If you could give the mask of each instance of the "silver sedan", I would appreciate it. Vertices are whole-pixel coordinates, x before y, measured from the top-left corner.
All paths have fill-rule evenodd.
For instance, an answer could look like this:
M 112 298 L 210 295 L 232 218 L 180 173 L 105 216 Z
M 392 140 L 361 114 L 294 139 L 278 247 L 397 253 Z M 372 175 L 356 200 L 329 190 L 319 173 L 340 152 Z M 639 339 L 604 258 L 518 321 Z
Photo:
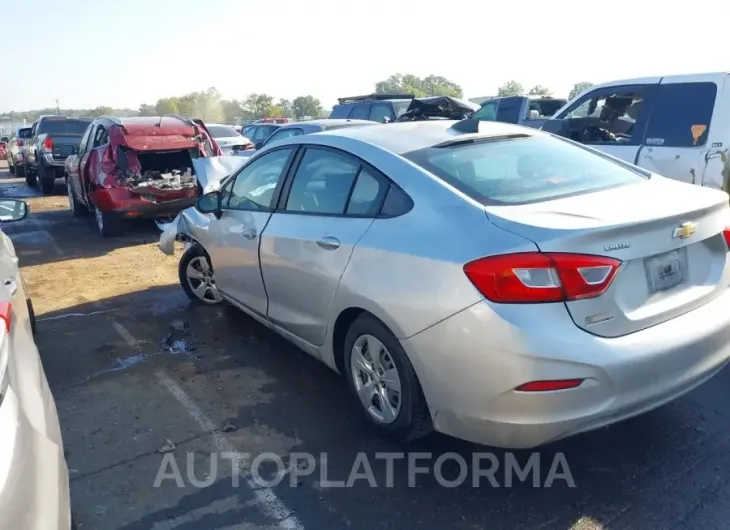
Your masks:
M 289 138 L 261 150 L 217 191 L 200 197 L 197 207 L 184 211 L 175 229 L 189 241 L 179 266 L 181 285 L 192 301 L 205 304 L 231 303 L 345 376 L 362 414 L 378 432 L 404 442 L 436 430 L 475 442 L 510 448 L 533 447 L 634 416 L 679 397 L 717 373 L 730 358 L 730 273 L 727 193 L 672 181 L 547 133 L 505 124 L 466 120 L 414 122 L 351 128 Z M 168 249 L 176 234 L 168 230 L 160 243 Z

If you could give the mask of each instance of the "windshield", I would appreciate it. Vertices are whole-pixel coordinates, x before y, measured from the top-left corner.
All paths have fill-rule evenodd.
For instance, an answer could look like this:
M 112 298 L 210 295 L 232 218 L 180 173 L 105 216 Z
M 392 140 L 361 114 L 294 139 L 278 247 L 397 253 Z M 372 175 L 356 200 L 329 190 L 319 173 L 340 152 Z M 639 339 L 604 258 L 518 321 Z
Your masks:
M 571 195 L 586 193 L 632 183 L 647 178 L 648 174 L 628 167 L 563 140 L 546 136 L 487 139 L 480 142 L 459 143 L 448 147 L 432 147 L 405 154 L 407 158 L 476 200 L 485 204 L 516 204 L 543 201 Z
M 220 125 L 206 125 L 206 126 L 213 138 L 218 138 L 237 137 L 241 135 L 235 130 L 231 127 Z
M 50 120 L 42 120 L 39 125 L 39 133 L 54 134 L 69 134 L 82 135 L 91 123 L 91 120 L 75 119 L 54 119 Z

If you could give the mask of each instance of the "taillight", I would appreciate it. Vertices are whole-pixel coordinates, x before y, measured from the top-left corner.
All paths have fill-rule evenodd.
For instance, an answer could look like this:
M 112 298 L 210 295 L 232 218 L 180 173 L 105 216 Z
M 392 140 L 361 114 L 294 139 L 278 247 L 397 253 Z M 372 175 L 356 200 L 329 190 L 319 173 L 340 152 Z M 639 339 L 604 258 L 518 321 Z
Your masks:
M 730 227 L 728 227 L 723 230 L 723 236 L 728 247 L 729 250 L 730 248 Z
M 46 136 L 43 143 L 43 151 L 47 153 L 51 153 L 53 149 L 53 140 L 50 136 Z
M 607 290 L 614 278 L 621 264 L 620 260 L 599 256 L 562 253 L 549 253 L 529 252 L 486 257 L 467 263 L 464 267 L 465 274 L 480 292 L 491 301 L 501 303 L 537 303 L 570 301 L 597 297 Z
M 19 140 L 16 140 L 15 145 L 16 143 L 16 147 L 22 147 L 23 145 L 23 141 Z
M 12 309 L 12 305 L 8 302 L 0 302 L 0 319 L 4 325 L 4 326 L 9 333 L 11 325 Z

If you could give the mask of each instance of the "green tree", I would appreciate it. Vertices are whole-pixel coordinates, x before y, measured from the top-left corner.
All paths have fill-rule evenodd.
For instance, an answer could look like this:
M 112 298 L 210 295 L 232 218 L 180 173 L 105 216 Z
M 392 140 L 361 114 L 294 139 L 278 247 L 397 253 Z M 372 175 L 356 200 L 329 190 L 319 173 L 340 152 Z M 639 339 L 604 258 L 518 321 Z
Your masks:
M 463 90 L 459 85 L 441 76 L 430 75 L 425 78 L 421 78 L 411 74 L 403 74 L 397 73 L 375 84 L 375 92 L 379 94 L 412 94 L 416 97 L 441 96 L 463 97 Z
M 500 97 L 516 96 L 520 96 L 524 94 L 524 87 L 518 82 L 514 80 L 508 81 L 498 88 L 497 96 Z
M 111 116 L 115 115 L 115 111 L 112 107 L 104 106 L 100 106 L 88 111 L 88 117 L 95 118 L 101 116 Z
M 200 119 L 206 122 L 221 122 L 224 118 L 220 94 L 215 87 L 210 87 L 205 91 L 188 93 L 179 98 L 179 105 L 180 113 L 191 117 Z
M 291 100 L 285 99 L 280 99 L 276 106 L 280 108 L 281 112 L 280 116 L 292 119 L 297 118 L 293 109 L 293 104 Z
M 179 114 L 181 111 L 179 98 L 171 97 L 173 98 L 162 98 L 157 101 L 155 105 L 155 115 L 162 116 L 169 114 Z
M 572 99 L 585 90 L 593 86 L 593 83 L 586 81 L 575 83 L 569 94 L 568 99 Z
M 139 108 L 139 116 L 154 116 L 157 114 L 156 109 L 154 105 L 142 104 Z
M 243 114 L 240 100 L 221 100 L 220 103 L 223 115 L 223 121 L 228 124 L 235 124 L 239 121 Z
M 547 97 L 552 95 L 552 91 L 548 88 L 538 84 L 533 87 L 529 90 L 528 95 L 531 95 Z
M 249 95 L 242 103 L 243 117 L 248 120 L 260 119 L 263 118 L 270 117 L 275 106 L 273 102 L 275 98 L 266 94 L 258 94 L 254 93 Z
M 317 117 L 321 116 L 323 111 L 321 103 L 318 99 L 310 95 L 300 96 L 294 99 L 292 103 L 292 109 L 294 114 L 297 118 L 312 117 Z

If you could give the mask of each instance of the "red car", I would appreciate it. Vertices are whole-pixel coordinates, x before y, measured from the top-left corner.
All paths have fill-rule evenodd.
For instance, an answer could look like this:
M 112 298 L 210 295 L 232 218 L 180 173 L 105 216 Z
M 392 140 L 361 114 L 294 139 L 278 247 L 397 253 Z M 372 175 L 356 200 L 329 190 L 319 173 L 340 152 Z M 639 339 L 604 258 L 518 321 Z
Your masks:
M 6 146 L 6 142 L 0 142 L 0 160 L 6 160 L 7 158 Z
M 75 217 L 94 212 L 97 226 L 102 236 L 113 236 L 120 232 L 124 220 L 139 218 L 159 219 L 175 215 L 180 211 L 195 204 L 199 191 L 199 186 L 194 174 L 192 159 L 202 157 L 220 156 L 222 152 L 201 121 L 175 116 L 120 118 L 101 117 L 94 120 L 85 132 L 78 147 L 65 163 L 65 176 L 70 207 Z

